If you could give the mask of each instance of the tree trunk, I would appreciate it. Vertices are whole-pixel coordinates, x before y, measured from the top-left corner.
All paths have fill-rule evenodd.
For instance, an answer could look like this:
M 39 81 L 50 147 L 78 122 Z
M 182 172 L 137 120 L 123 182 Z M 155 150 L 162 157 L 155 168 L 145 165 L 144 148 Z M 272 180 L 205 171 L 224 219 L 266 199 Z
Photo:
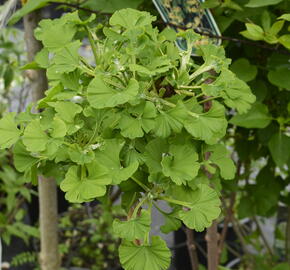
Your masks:
M 217 270 L 218 268 L 218 241 L 217 222 L 215 221 L 213 221 L 212 225 L 207 230 L 206 237 L 207 245 L 207 249 L 208 261 L 207 259 L 208 266 L 208 270 Z
M 57 199 L 57 187 L 54 179 L 47 179 L 40 176 L 38 180 L 39 202 L 40 239 L 41 243 L 40 260 L 40 265 L 42 270 L 58 270 L 60 267 L 60 263 L 58 251 L 58 232 Z M 34 31 L 38 24 L 40 17 L 40 13 L 36 11 L 25 16 L 24 21 L 25 39 L 28 56 L 27 58 L 29 62 L 33 61 L 36 54 L 42 47 L 41 43 L 34 38 Z M 32 70 L 28 75 L 31 81 L 32 99 L 35 102 L 44 96 L 44 92 L 48 87 L 48 85 L 45 70 Z

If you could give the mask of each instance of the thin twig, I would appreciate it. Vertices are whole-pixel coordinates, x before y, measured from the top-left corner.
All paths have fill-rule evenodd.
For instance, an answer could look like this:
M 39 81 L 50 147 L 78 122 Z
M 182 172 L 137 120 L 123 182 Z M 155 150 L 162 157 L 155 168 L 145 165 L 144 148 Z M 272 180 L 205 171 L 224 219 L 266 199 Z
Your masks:
M 214 35 L 212 33 L 202 32 L 195 29 L 195 31 L 202 35 L 207 36 L 214 38 L 233 42 L 238 43 L 242 43 L 248 45 L 257 47 L 268 50 L 275 51 L 279 52 L 286 55 L 290 55 L 290 54 L 287 50 L 281 49 L 276 46 L 275 47 L 266 45 L 256 42 L 247 40 L 224 36 Z M 51 1 L 50 4 L 55 4 L 69 7 L 74 8 L 78 10 L 82 10 L 93 14 L 100 15 L 108 16 L 112 16 L 112 13 L 108 13 L 100 11 L 98 11 L 83 7 L 79 5 L 70 3 L 62 2 L 57 2 Z M 167 22 L 161 21 L 160 20 L 156 23 L 163 24 L 173 27 L 184 30 L 185 30 L 193 29 L 185 26 Z
M 242 43 L 248 45 L 257 47 L 273 51 L 277 51 L 283 54 L 290 55 L 290 52 L 286 50 L 278 48 L 277 46 L 270 46 L 256 42 L 248 40 L 241 39 L 225 36 L 214 35 L 214 34 L 206 32 L 199 31 L 196 29 L 194 29 L 196 32 L 202 35 L 207 36 L 218 39 L 229 41 L 237 43 Z M 193 29 L 188 27 L 172 23 L 160 21 L 158 21 L 159 23 L 176 28 L 183 30 L 188 30 Z
M 68 3 L 66 2 L 57 2 L 51 1 L 48 3 L 53 4 L 55 4 L 61 6 L 65 6 L 76 9 L 88 12 L 89 13 L 95 14 L 97 15 L 112 16 L 112 13 L 107 13 L 100 11 L 93 10 L 88 8 L 83 7 L 77 4 Z
M 228 227 L 231 220 L 231 216 L 233 215 L 233 209 L 235 201 L 236 195 L 236 193 L 232 193 L 230 197 L 230 204 L 228 208 L 227 207 L 227 212 L 223 225 L 223 230 L 222 230 L 220 239 L 218 248 L 219 250 L 218 258 L 218 262 L 220 262 L 221 256 L 225 241 L 228 230 Z
M 254 214 L 253 219 L 260 233 L 262 240 L 264 243 L 271 257 L 273 258 L 273 253 L 271 248 L 268 242 L 260 225 L 258 220 L 257 219 L 255 215 Z
M 240 242 L 242 249 L 244 253 L 244 254 L 248 254 L 248 250 L 246 246 L 246 243 L 238 225 L 238 222 L 236 222 L 235 218 L 232 214 L 231 218 L 231 222 L 233 226 L 233 228 Z

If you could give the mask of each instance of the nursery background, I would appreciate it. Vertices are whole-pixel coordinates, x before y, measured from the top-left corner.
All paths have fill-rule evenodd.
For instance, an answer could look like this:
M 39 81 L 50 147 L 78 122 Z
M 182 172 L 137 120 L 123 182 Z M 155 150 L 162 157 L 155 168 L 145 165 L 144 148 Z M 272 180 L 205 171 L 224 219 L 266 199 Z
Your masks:
M 0 269 L 83 270 L 219 270 L 290 270 L 290 94 L 290 0 L 284 0 L 78 0 L 50 1 L 46 0 L 1 1 L 0 16 Z

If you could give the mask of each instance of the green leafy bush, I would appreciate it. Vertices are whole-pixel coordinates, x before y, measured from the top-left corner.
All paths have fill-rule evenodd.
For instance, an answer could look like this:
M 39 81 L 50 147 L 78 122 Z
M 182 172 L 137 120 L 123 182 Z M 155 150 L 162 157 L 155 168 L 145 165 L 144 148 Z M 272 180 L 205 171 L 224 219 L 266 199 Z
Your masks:
M 167 29 L 160 33 L 151 23 L 156 19 L 148 13 L 126 8 L 116 12 L 110 19 L 110 27 L 94 26 L 94 15 L 82 21 L 76 13 L 69 13 L 56 20 L 42 20 L 35 32 L 36 37 L 45 46 L 38 54 L 35 61 L 39 68 L 46 68 L 50 86 L 45 97 L 36 104 L 39 113 L 32 113 L 32 105 L 22 114 L 8 113 L 0 121 L 0 148 L 13 147 L 15 167 L 34 183 L 37 173 L 58 178 L 67 200 L 74 203 L 88 202 L 97 198 L 104 202 L 112 186 L 118 186 L 122 191 L 122 205 L 126 212 L 126 219 L 116 219 L 113 224 L 114 233 L 123 239 L 119 252 L 121 264 L 127 270 L 144 269 L 167 269 L 170 263 L 170 252 L 163 240 L 157 236 L 150 236 L 151 210 L 159 199 L 171 204 L 172 213 L 161 212 L 166 218 L 166 223 L 161 227 L 167 232 L 177 229 L 183 223 L 189 228 L 201 231 L 220 215 L 220 201 L 219 196 L 221 179 L 229 180 L 235 177 L 235 166 L 226 148 L 219 140 L 224 137 L 227 128 L 226 107 L 246 114 L 255 99 L 248 86 L 229 69 L 230 60 L 226 58 L 223 48 L 210 44 L 202 44 L 200 36 L 192 31 L 186 31 L 178 34 Z M 79 50 L 88 37 L 94 59 L 80 55 Z M 187 39 L 187 51 L 179 51 L 175 45 L 175 40 L 180 37 Z M 202 58 L 191 59 L 192 46 L 197 47 L 198 54 Z

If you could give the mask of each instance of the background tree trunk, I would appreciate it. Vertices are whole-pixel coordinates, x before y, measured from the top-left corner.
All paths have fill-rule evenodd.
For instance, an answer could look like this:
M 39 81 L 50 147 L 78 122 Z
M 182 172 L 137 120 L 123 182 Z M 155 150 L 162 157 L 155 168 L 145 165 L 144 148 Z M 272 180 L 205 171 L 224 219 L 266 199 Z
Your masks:
M 47 179 L 41 176 L 38 178 L 39 204 L 40 239 L 41 243 L 40 264 L 42 270 L 58 270 L 60 267 L 60 263 L 58 249 L 58 226 L 57 203 L 57 187 L 54 179 Z M 25 39 L 28 56 L 27 58 L 29 62 L 33 61 L 36 54 L 42 47 L 41 43 L 34 38 L 34 30 L 37 26 L 40 19 L 40 12 L 36 11 L 29 14 L 24 17 L 24 23 Z M 48 85 L 45 70 L 32 70 L 27 74 L 31 81 L 31 93 L 32 101 L 35 102 L 44 96 L 44 92 L 48 87 Z

